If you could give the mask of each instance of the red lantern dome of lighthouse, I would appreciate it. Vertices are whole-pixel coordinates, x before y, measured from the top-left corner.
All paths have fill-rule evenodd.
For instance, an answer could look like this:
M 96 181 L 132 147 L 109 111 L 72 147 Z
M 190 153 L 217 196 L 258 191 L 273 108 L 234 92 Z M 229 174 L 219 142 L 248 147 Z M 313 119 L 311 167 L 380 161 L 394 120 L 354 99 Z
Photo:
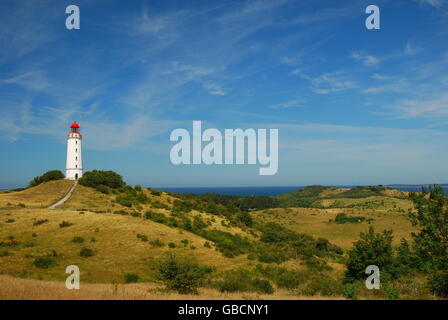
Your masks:
M 82 138 L 81 134 L 79 132 L 79 128 L 80 128 L 79 124 L 75 121 L 71 124 L 70 129 L 71 127 L 71 132 L 69 133 L 69 137 L 73 137 L 73 134 L 75 134 L 78 136 L 76 137 Z
M 76 128 L 76 129 L 80 128 L 79 124 L 75 121 L 74 121 L 70 127 L 71 128 Z

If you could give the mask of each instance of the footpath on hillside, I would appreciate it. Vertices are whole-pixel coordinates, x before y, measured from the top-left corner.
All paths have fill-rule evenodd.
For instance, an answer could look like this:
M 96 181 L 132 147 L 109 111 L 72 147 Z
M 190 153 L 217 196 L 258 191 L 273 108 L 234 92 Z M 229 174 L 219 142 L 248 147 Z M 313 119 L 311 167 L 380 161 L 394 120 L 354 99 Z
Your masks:
M 68 192 L 63 198 L 59 200 L 55 203 L 48 207 L 46 208 L 49 209 L 54 209 L 60 205 L 66 202 L 71 196 L 78 183 L 77 179 L 76 181 L 75 179 L 74 183 Z

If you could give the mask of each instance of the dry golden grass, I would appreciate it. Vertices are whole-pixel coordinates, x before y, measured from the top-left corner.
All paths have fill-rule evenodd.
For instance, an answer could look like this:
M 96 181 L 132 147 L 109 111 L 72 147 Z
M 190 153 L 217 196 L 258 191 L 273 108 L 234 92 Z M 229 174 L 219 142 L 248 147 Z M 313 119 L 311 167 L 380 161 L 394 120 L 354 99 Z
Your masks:
M 343 208 L 325 209 L 303 208 L 291 208 L 289 209 L 284 209 L 266 210 L 273 213 L 259 212 L 255 212 L 254 216 L 261 221 L 278 223 L 297 232 L 309 234 L 316 237 L 323 237 L 345 249 L 349 249 L 354 241 L 358 240 L 360 232 L 366 232 L 371 225 L 378 232 L 384 230 L 393 230 L 394 234 L 394 243 L 398 244 L 401 238 L 411 239 L 411 232 L 415 231 L 410 222 L 406 213 L 394 212 L 389 212 L 385 210 L 361 209 L 347 209 Z M 343 212 L 352 215 L 356 215 L 363 216 L 367 219 L 375 219 L 369 224 L 368 222 L 337 224 L 328 220 L 334 220 L 337 214 Z
M 110 300 L 214 300 L 301 300 L 344 299 L 341 297 L 303 296 L 294 294 L 294 292 L 285 290 L 278 290 L 273 294 L 269 295 L 250 292 L 248 293 L 223 293 L 214 289 L 206 288 L 200 288 L 198 294 L 181 295 L 170 291 L 166 291 L 161 285 L 153 283 L 121 284 L 84 284 L 81 277 L 80 290 L 67 290 L 64 282 L 21 279 L 5 275 L 0 275 L 0 300 Z
M 143 213 L 149 210 L 165 214 L 167 216 L 172 216 L 171 210 L 160 208 L 156 208 L 152 207 L 151 203 L 143 204 L 139 204 L 137 208 L 130 208 L 124 207 L 114 201 L 117 195 L 113 194 L 103 194 L 91 188 L 80 185 L 78 185 L 73 193 L 72 197 L 62 205 L 59 207 L 62 209 L 67 209 L 101 211 L 113 212 L 117 210 L 123 210 L 129 212 L 135 211 L 135 209 Z M 241 235 L 245 237 L 252 238 L 253 236 L 237 227 L 231 226 L 225 226 L 222 224 L 229 225 L 229 221 L 225 217 L 221 217 L 208 213 L 193 210 L 185 215 L 191 218 L 195 216 L 200 216 L 205 222 L 209 222 L 209 226 L 208 229 L 215 229 Z M 158 201 L 171 208 L 173 202 L 178 199 L 164 192 L 162 192 L 160 196 L 154 196 L 146 189 L 142 189 L 144 193 L 149 199 L 151 201 Z
M 323 298 L 318 296 L 308 297 L 290 291 L 278 290 L 272 295 L 260 295 L 256 293 L 242 293 L 224 294 L 211 288 L 201 288 L 198 295 L 182 295 L 164 290 L 155 280 L 154 271 L 155 262 L 168 252 L 173 252 L 180 256 L 195 256 L 199 263 L 216 267 L 220 272 L 240 267 L 252 268 L 258 263 L 241 255 L 235 258 L 225 258 L 212 244 L 212 248 L 204 247 L 205 239 L 184 230 L 169 227 L 143 218 L 113 214 L 117 210 L 142 213 L 149 210 L 171 215 L 171 209 L 153 208 L 151 202 L 158 201 L 171 208 L 176 198 L 164 192 L 159 196 L 152 195 L 147 189 L 142 190 L 151 201 L 132 208 L 126 208 L 115 202 L 116 194 L 103 194 L 93 189 L 78 185 L 70 199 L 59 208 L 52 210 L 41 208 L 51 204 L 63 197 L 72 185 L 71 181 L 62 180 L 49 182 L 20 192 L 0 193 L 0 229 L 0 242 L 6 243 L 0 251 L 8 251 L 11 255 L 0 257 L 0 275 L 0 293 L 0 299 L 312 299 Z M 344 212 L 350 215 L 360 215 L 373 220 L 371 224 L 377 231 L 393 229 L 396 243 L 402 238 L 409 238 L 413 229 L 405 213 L 397 211 L 413 207 L 410 201 L 385 196 L 360 199 L 336 199 L 325 205 L 334 205 L 335 200 L 345 205 L 356 205 L 356 208 L 306 209 L 302 208 L 276 209 L 254 212 L 254 216 L 261 221 L 271 221 L 279 223 L 295 231 L 325 238 L 345 249 L 349 249 L 362 231 L 366 231 L 370 225 L 366 222 L 355 224 L 342 224 L 330 223 L 338 213 Z M 253 238 L 249 233 L 239 227 L 225 227 L 228 223 L 226 218 L 193 210 L 187 214 L 191 218 L 198 215 L 213 228 Z M 66 265 L 78 265 L 81 272 L 81 290 L 67 290 L 64 286 Z M 56 265 L 48 269 L 40 269 L 33 265 L 34 259 L 50 255 L 56 261 Z M 333 269 L 328 275 L 340 279 L 345 270 L 345 265 L 329 262 Z M 122 285 L 126 273 L 137 273 L 143 283 Z M 164 247 L 156 247 L 137 238 L 137 234 L 146 235 L 150 241 L 158 239 L 164 243 Z M 280 265 L 298 271 L 307 267 L 291 259 Z M 92 248 L 96 254 L 91 257 L 80 257 L 79 252 L 82 247 Z M 334 188 L 326 191 L 327 195 L 340 193 L 346 190 Z M 82 237 L 86 241 L 81 244 L 72 242 L 73 237 Z M 74 224 L 64 228 L 58 227 L 63 220 Z M 46 223 L 34 225 L 36 221 L 46 219 Z M 176 248 L 170 248 L 166 245 L 171 242 L 176 244 Z M 17 203 L 24 203 L 26 208 L 17 207 Z M 189 240 L 185 247 L 181 240 Z M 18 241 L 12 246 L 7 246 L 13 241 Z M 398 193 L 390 193 L 395 197 Z
M 241 265 L 250 265 L 254 263 L 242 256 L 231 259 L 225 257 L 219 252 L 213 248 L 204 247 L 205 239 L 189 232 L 163 225 L 146 219 L 107 213 L 82 212 L 78 211 L 57 209 L 53 210 L 45 209 L 22 209 L 9 212 L 0 212 L 0 241 L 8 242 L 8 236 L 13 236 L 15 241 L 20 242 L 17 246 L 2 248 L 8 250 L 12 255 L 1 258 L 0 272 L 18 276 L 35 277 L 41 277 L 49 280 L 65 278 L 64 270 L 67 265 L 75 264 L 79 266 L 85 280 L 92 282 L 122 282 L 126 273 L 137 273 L 144 279 L 152 279 L 151 269 L 153 261 L 168 251 L 183 255 L 194 255 L 200 263 L 225 269 Z M 55 259 L 58 265 L 49 269 L 40 269 L 33 266 L 34 258 L 51 254 L 54 249 L 58 255 Z M 144 234 L 151 240 L 160 239 L 165 245 L 164 247 L 155 247 L 137 238 L 137 234 Z M 78 253 L 82 247 L 88 247 L 96 251 L 96 255 L 88 258 L 81 258 Z M 86 241 L 81 244 L 73 243 L 72 239 L 77 236 L 83 237 Z M 74 224 L 70 227 L 60 228 L 59 224 L 63 221 L 68 221 Z M 35 226 L 34 221 L 48 219 L 47 223 Z M 176 248 L 172 249 L 167 246 L 169 242 L 176 243 Z M 189 240 L 186 248 L 180 241 L 185 239 Z M 15 219 L 14 223 L 6 223 L 6 219 Z M 31 237 L 34 232 L 38 237 Z
M 74 182 L 73 181 L 65 180 L 58 180 L 56 181 L 50 181 L 31 188 L 26 189 L 22 191 L 6 193 L 4 192 L 0 193 L 0 208 L 8 208 L 8 209 L 16 207 L 20 203 L 26 204 L 24 205 L 30 208 L 45 207 L 49 206 L 65 196 Z

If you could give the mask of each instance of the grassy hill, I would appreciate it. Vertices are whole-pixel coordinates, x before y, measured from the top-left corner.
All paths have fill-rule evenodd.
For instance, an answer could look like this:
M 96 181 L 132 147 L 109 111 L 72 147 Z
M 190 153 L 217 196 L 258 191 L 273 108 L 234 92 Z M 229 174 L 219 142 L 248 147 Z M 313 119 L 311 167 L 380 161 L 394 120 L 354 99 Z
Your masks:
M 82 280 L 91 290 L 85 297 L 90 297 L 108 285 L 130 289 L 132 297 L 168 299 L 179 297 L 177 293 L 165 290 L 157 275 L 157 264 L 168 252 L 180 257 L 194 257 L 199 264 L 212 267 L 214 271 L 207 279 L 196 298 L 253 298 L 267 295 L 251 285 L 264 279 L 272 284 L 274 292 L 266 296 L 271 299 L 295 299 L 326 296 L 342 298 L 343 294 L 342 278 L 344 271 L 345 252 L 337 247 L 347 250 L 371 224 L 378 230 L 393 229 L 397 240 L 409 237 L 413 229 L 406 217 L 406 211 L 413 206 L 405 193 L 380 187 L 345 189 L 331 187 L 313 186 L 276 197 L 252 198 L 239 198 L 220 196 L 176 195 L 149 189 L 125 187 L 103 193 L 89 187 L 78 185 L 70 199 L 58 208 L 51 210 L 45 208 L 65 195 L 73 182 L 64 180 L 46 182 L 22 191 L 0 193 L 0 273 L 15 277 L 1 276 L 0 282 L 15 284 L 39 279 L 42 287 L 55 288 L 55 284 L 66 280 L 65 267 L 72 264 L 80 266 Z M 245 272 L 255 279 L 248 286 L 230 292 L 222 286 L 236 279 L 246 279 Z M 340 214 L 365 217 L 358 223 L 335 223 L 336 217 Z M 127 274 L 138 274 L 138 284 L 124 284 Z M 0 285 L 0 299 L 14 294 Z M 36 265 L 38 258 L 48 259 L 49 267 Z M 80 255 L 82 248 L 90 250 L 91 256 Z M 296 249 L 297 245 L 306 249 L 307 255 Z M 262 210 L 248 209 L 261 203 Z M 361 290 L 366 297 L 373 297 L 371 292 Z M 110 297 L 109 288 L 104 296 Z M 274 203 L 278 207 L 270 208 Z

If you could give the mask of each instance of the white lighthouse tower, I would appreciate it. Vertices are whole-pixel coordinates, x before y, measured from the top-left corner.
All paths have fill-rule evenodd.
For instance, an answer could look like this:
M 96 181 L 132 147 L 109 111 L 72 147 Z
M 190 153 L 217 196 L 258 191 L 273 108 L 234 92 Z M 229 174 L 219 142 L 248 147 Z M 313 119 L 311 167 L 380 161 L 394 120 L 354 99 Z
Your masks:
M 70 127 L 71 131 L 67 137 L 67 149 L 66 172 L 66 179 L 76 180 L 82 177 L 82 136 L 79 132 L 80 127 L 75 120 Z

